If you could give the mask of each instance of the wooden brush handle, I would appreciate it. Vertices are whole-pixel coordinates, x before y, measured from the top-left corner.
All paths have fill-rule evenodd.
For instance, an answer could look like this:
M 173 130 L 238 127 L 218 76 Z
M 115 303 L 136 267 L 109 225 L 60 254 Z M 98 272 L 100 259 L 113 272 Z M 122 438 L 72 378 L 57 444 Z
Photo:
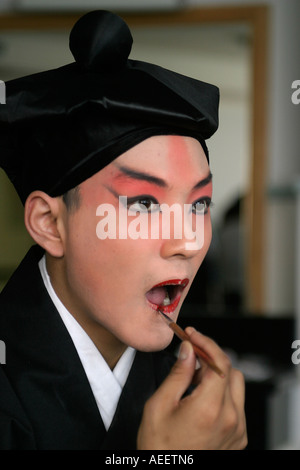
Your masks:
M 221 370 L 212 360 L 207 354 L 205 351 L 204 351 L 198 346 L 192 343 L 189 336 L 184 332 L 181 327 L 179 327 L 175 322 L 171 322 L 170 321 L 169 326 L 179 338 L 183 341 L 187 340 L 191 343 L 193 348 L 196 355 L 200 358 L 213 370 L 221 377 L 224 379 L 225 375 Z

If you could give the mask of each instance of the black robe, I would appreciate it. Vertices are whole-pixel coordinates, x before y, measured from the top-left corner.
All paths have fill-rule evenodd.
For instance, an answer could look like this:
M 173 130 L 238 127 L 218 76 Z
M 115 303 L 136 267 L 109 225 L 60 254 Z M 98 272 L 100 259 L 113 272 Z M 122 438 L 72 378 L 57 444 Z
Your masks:
M 147 353 L 137 352 L 131 371 L 122 392 L 113 421 L 108 431 L 105 429 L 87 378 L 72 340 L 46 290 L 39 271 L 38 262 L 44 251 L 35 245 L 29 252 L 0 295 L 0 340 L 4 341 L 6 348 L 6 364 L 0 365 L 0 449 L 89 450 L 101 449 L 116 450 L 136 448 L 136 437 L 145 402 L 153 393 L 168 373 L 174 361 L 174 357 L 166 353 Z

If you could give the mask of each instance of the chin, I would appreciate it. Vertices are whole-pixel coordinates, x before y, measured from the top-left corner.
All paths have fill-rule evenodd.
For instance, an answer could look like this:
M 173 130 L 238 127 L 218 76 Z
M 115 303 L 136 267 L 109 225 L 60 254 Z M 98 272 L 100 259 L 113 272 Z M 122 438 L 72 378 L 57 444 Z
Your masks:
M 151 342 L 149 338 L 148 338 L 143 342 L 139 341 L 135 343 L 137 344 L 132 344 L 132 347 L 142 352 L 155 352 L 163 350 L 169 346 L 173 338 L 173 333 L 171 330 L 166 332 L 166 334 L 155 337 Z

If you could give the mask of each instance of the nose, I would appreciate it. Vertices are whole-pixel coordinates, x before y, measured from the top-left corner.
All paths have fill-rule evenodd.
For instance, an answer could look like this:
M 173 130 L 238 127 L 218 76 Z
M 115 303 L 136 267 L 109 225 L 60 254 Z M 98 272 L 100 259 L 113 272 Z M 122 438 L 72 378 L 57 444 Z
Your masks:
M 197 241 L 193 249 L 193 244 L 190 244 L 191 247 L 187 249 L 187 245 L 191 242 L 183 238 L 181 239 L 172 239 L 162 241 L 160 253 L 162 258 L 168 259 L 166 258 L 176 257 L 187 258 L 185 259 L 191 258 L 199 254 L 199 250 L 197 246 Z
M 212 235 L 211 230 L 211 222 L 209 217 L 203 224 L 200 230 L 193 231 L 191 226 L 185 223 L 181 233 L 176 232 L 175 228 L 170 231 L 165 237 L 162 235 L 160 253 L 161 257 L 165 258 L 178 257 L 189 259 L 199 255 L 199 252 L 203 252 L 203 257 L 205 256 L 210 244 Z

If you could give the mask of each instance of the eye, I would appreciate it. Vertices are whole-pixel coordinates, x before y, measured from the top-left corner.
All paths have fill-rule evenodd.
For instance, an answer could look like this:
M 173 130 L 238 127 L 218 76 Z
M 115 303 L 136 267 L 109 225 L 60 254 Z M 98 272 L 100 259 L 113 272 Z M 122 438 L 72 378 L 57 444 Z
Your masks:
M 212 203 L 211 199 L 207 197 L 208 198 L 202 198 L 198 200 L 192 204 L 192 212 L 197 215 L 205 214 L 207 213 L 209 208 L 212 204 Z
M 148 213 L 158 211 L 160 208 L 159 204 L 156 199 L 150 196 L 138 196 L 140 197 L 129 198 L 127 201 L 127 205 L 128 211 L 133 211 L 134 213 L 138 212 L 143 213 Z

